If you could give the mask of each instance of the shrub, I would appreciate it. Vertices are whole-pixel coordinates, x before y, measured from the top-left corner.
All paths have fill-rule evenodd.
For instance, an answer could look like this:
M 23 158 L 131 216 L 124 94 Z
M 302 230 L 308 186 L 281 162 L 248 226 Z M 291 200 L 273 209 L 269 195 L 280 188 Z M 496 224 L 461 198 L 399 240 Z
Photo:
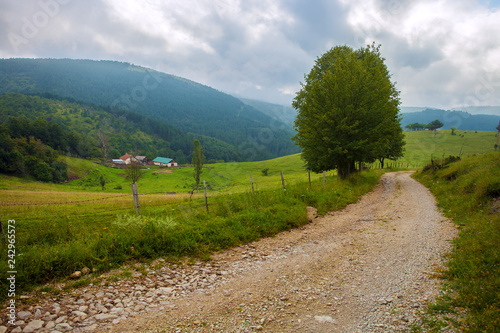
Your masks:
M 62 182 L 68 179 L 67 165 L 64 163 L 60 161 L 54 161 L 51 165 L 54 171 L 53 172 L 53 181 L 56 182 Z

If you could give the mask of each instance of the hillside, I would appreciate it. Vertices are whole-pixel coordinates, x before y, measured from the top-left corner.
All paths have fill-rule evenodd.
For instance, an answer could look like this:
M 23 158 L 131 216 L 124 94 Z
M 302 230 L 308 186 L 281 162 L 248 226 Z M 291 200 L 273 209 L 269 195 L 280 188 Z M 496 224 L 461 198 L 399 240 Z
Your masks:
M 264 159 L 296 153 L 300 150 L 289 140 L 294 131 L 288 126 L 278 122 L 269 116 L 231 96 L 192 81 L 125 63 L 106 61 L 74 60 L 66 59 L 1 59 L 0 64 L 0 93 L 17 92 L 28 94 L 37 93 L 49 93 L 97 105 L 125 108 L 143 115 L 166 122 L 184 132 L 207 136 L 226 142 L 240 151 L 241 159 L 252 160 Z
M 479 114 L 473 115 L 467 112 L 459 111 L 448 111 L 437 109 L 427 109 L 420 112 L 403 113 L 401 124 L 404 129 L 406 125 L 413 123 L 418 123 L 427 124 L 436 119 L 441 121 L 444 125 L 442 129 L 449 129 L 453 126 L 459 130 L 480 131 L 494 131 L 500 120 L 500 115 L 493 115 Z
M 33 136 L 62 153 L 82 157 L 102 157 L 102 149 L 99 135 L 103 136 L 108 143 L 107 152 L 107 158 L 117 158 L 127 153 L 133 153 L 137 155 L 143 155 L 153 158 L 157 156 L 167 156 L 175 159 L 180 163 L 190 162 L 193 145 L 194 135 L 183 132 L 165 123 L 125 110 L 90 106 L 85 104 L 71 102 L 61 99 L 52 99 L 20 94 L 5 94 L 0 96 L 0 125 L 11 122 L 16 122 L 15 129 L 10 132 L 12 138 Z M 202 136 L 197 136 L 202 143 L 208 159 L 232 161 L 240 159 L 236 149 L 231 145 L 216 139 Z M 70 142 L 59 142 L 53 139 L 51 133 L 38 133 L 45 123 L 59 125 L 62 129 L 70 132 L 75 137 L 79 138 L 79 142 L 73 147 Z M 34 124 L 31 130 L 26 129 L 30 124 Z

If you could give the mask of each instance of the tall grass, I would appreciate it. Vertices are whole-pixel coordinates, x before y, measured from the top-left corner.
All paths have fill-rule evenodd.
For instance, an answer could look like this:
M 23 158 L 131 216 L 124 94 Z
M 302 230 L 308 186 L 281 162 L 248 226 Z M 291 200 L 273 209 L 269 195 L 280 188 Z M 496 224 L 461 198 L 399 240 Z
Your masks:
M 431 189 L 444 213 L 454 221 L 460 229 L 459 237 L 454 241 L 454 249 L 443 277 L 449 281 L 449 293 L 431 308 L 435 311 L 461 312 L 466 314 L 465 321 L 442 320 L 428 319 L 429 326 L 436 330 L 445 325 L 455 326 L 462 332 L 500 332 L 500 154 L 496 152 L 463 159 L 458 162 L 452 163 L 437 170 L 431 168 L 415 177 Z
M 66 206 L 54 205 L 54 197 L 44 196 L 49 204 L 43 206 L 43 196 L 36 196 L 36 206 L 13 206 L 6 212 L 16 219 L 17 240 L 16 245 L 17 256 L 16 261 L 18 292 L 59 277 L 64 277 L 79 269 L 86 267 L 103 272 L 134 258 L 177 257 L 187 256 L 208 259 L 211 253 L 269 236 L 307 223 L 306 205 L 316 206 L 320 212 L 343 208 L 373 188 L 378 182 L 381 172 L 368 171 L 341 182 L 335 177 L 328 177 L 326 187 L 318 181 L 287 186 L 286 193 L 280 188 L 258 191 L 214 196 L 209 198 L 209 213 L 206 212 L 203 200 L 198 197 L 191 201 L 188 197 L 172 202 L 161 201 L 163 196 L 141 196 L 143 216 L 134 216 L 130 198 L 116 197 L 107 204 L 104 196 L 99 202 L 92 201 Z M 0 282 L 2 290 L 6 289 L 7 260 L 5 246 L 2 246 L 2 260 L 0 264 Z M 125 199 L 129 208 L 123 210 Z M 0 292 L 4 298 L 8 293 Z

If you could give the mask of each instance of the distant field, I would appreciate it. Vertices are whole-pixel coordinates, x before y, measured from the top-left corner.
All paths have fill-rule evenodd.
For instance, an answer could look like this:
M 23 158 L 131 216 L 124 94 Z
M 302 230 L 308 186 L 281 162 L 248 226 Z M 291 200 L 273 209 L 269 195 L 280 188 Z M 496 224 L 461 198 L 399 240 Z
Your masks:
M 404 157 L 397 161 L 407 164 L 411 166 L 422 167 L 430 161 L 431 157 L 438 158 L 451 155 L 456 156 L 462 155 L 462 157 L 486 153 L 494 151 L 494 146 L 496 142 L 496 132 L 468 131 L 455 131 L 457 135 L 451 135 L 451 130 L 438 130 L 435 139 L 433 131 L 419 131 L 405 132 L 406 136 L 406 149 Z

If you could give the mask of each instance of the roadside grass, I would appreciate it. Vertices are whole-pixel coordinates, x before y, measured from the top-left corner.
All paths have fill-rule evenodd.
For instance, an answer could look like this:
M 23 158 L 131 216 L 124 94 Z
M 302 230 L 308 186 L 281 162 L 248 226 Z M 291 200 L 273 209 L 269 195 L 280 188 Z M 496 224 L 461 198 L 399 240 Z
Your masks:
M 445 271 L 440 274 L 447 282 L 443 297 L 429 307 L 429 313 L 423 318 L 426 327 L 432 331 L 437 331 L 446 326 L 453 327 L 464 332 L 500 332 L 500 326 L 500 154 L 497 152 L 464 158 L 460 161 L 448 164 L 437 170 L 430 169 L 416 175 L 416 178 L 429 188 L 436 197 L 439 205 L 445 215 L 452 219 L 460 230 L 459 236 L 454 241 L 454 249 Z
M 72 272 L 87 267 L 101 273 L 132 260 L 146 260 L 159 257 L 172 258 L 194 257 L 208 260 L 211 253 L 266 237 L 307 223 L 306 205 L 316 206 L 321 213 L 345 207 L 373 188 L 378 183 L 382 170 L 359 173 L 348 180 L 340 181 L 335 177 L 328 176 L 326 186 L 317 179 L 309 186 L 308 182 L 287 185 L 285 194 L 280 183 L 272 189 L 256 190 L 230 194 L 226 193 L 209 196 L 209 211 L 207 213 L 202 195 L 140 195 L 142 216 L 136 216 L 130 195 L 118 193 L 49 191 L 39 189 L 30 191 L 0 190 L 1 205 L 0 214 L 3 218 L 4 230 L 7 230 L 7 219 L 16 221 L 15 266 L 17 271 L 16 290 L 18 294 L 49 281 L 69 276 Z M 0 296 L 6 298 L 8 265 L 7 246 L 3 243 L 0 266 Z

